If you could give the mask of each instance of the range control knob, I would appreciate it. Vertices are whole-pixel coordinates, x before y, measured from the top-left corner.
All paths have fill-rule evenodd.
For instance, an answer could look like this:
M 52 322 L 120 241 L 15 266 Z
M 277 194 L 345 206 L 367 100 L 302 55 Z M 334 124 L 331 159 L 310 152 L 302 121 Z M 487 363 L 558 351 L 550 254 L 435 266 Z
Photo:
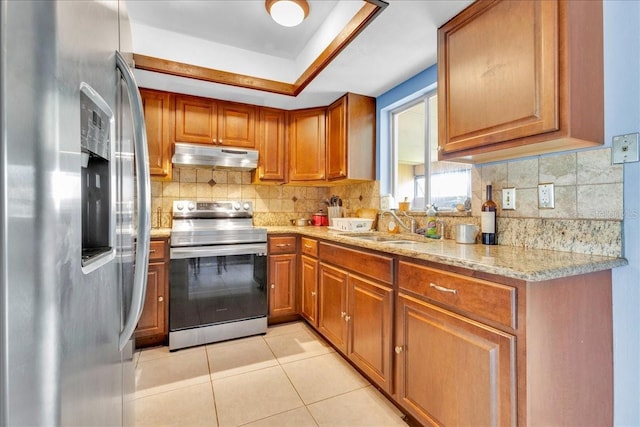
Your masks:
M 181 211 L 185 208 L 184 207 L 182 203 L 178 203 L 176 206 L 177 210 Z
M 244 210 L 247 211 L 250 209 L 250 204 L 247 202 L 245 202 L 242 207 L 243 207 Z
M 190 202 L 187 207 L 189 211 L 191 211 L 195 209 L 195 204 Z
M 239 211 L 241 207 L 240 203 L 238 202 L 233 202 L 233 209 L 237 211 Z

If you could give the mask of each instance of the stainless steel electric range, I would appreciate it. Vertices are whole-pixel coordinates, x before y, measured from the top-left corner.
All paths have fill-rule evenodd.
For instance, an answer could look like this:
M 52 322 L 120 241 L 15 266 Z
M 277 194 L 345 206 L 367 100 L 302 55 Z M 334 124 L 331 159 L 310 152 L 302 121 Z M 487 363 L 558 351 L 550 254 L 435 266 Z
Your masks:
M 246 336 L 266 333 L 268 308 L 266 283 L 267 263 L 267 240 L 266 229 L 253 226 L 253 207 L 250 201 L 175 201 L 173 205 L 173 224 L 171 233 L 170 268 L 170 316 L 169 346 L 171 350 Z

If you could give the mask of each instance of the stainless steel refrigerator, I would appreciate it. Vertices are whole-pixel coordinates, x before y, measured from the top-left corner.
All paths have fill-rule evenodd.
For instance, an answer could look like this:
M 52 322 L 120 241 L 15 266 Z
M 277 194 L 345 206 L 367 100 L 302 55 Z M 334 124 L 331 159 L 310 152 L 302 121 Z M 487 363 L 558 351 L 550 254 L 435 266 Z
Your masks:
M 130 69 L 131 42 L 129 25 L 123 1 L 62 1 L 0 0 L 0 391 L 0 425 L 14 426 L 63 425 L 131 425 L 134 378 L 132 333 L 139 317 L 145 292 L 150 224 L 150 193 L 145 134 L 141 100 Z

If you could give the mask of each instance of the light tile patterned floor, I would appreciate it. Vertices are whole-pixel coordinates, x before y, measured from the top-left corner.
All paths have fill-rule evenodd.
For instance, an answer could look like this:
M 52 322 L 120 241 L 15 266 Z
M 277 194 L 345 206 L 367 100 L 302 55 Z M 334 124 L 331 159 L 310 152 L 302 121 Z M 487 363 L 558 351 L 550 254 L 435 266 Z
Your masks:
M 394 406 L 302 321 L 269 328 L 266 335 L 201 346 L 170 353 L 167 347 L 153 348 L 137 352 L 136 375 L 136 426 L 297 426 L 407 426 L 402 419 L 402 413 Z

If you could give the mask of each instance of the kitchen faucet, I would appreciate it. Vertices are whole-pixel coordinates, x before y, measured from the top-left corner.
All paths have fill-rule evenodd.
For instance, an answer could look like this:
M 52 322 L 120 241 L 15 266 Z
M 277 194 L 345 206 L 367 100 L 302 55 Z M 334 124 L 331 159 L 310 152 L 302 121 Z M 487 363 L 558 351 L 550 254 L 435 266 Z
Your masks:
M 402 211 L 402 214 L 410 220 L 410 226 L 407 226 L 397 215 L 393 210 L 385 210 L 387 211 L 383 211 L 381 215 L 381 219 L 383 218 L 385 214 L 389 214 L 396 219 L 401 227 L 406 230 L 412 233 L 416 233 L 416 221 L 414 217 L 410 216 L 404 211 Z

